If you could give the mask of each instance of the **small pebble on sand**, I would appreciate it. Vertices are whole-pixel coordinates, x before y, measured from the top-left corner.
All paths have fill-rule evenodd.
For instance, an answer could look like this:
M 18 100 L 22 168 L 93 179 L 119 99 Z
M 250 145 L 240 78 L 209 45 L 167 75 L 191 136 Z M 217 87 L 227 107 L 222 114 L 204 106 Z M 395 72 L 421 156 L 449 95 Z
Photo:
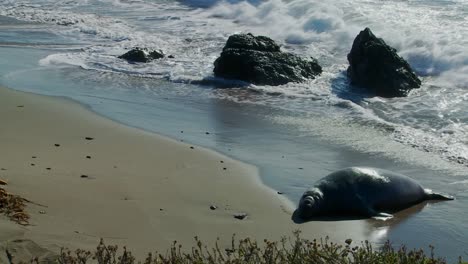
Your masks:
M 92 137 L 85 137 L 86 140 L 94 140 L 94 138 Z
M 217 206 L 213 205 L 211 205 L 210 208 L 212 210 L 216 210 L 217 208 Z
M 89 176 L 87 175 L 81 175 L 81 178 L 89 178 Z
M 59 147 L 61 145 L 59 144 L 54 144 L 55 147 Z
M 190 149 L 194 149 L 194 147 L 192 146 L 190 146 Z
M 91 159 L 91 156 L 87 155 L 89 156 L 86 156 L 87 159 Z

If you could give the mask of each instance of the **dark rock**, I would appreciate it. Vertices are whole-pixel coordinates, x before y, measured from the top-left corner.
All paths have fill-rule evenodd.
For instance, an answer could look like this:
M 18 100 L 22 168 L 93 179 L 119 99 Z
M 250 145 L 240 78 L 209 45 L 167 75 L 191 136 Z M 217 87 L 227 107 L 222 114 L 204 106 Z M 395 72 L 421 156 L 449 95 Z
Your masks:
M 172 58 L 171 59 L 176 57 L 173 55 L 169 55 L 168 58 Z
M 272 39 L 264 36 L 254 36 L 250 34 L 238 34 L 230 36 L 220 56 L 214 63 L 214 72 L 215 76 L 229 79 L 236 79 L 260 85 L 281 85 L 290 82 L 300 82 L 305 80 L 314 78 L 323 71 L 314 58 L 307 59 L 303 59 L 293 54 L 280 51 L 280 46 L 275 43 Z
M 86 140 L 94 140 L 94 138 L 92 137 L 85 137 Z
M 276 44 L 273 40 L 267 37 L 263 36 L 258 36 L 256 37 L 250 33 L 246 34 L 236 34 L 229 37 L 224 48 L 223 47 L 223 51 L 230 49 L 237 49 L 252 50 L 268 52 L 280 52 L 280 46 Z
M 144 48 L 140 48 L 136 47 L 124 54 L 118 57 L 118 58 L 128 60 L 126 61 L 133 62 L 145 62 L 143 63 L 149 62 L 153 60 L 163 58 L 164 56 L 163 52 L 159 50 L 151 50 Z
M 91 159 L 91 156 L 87 155 L 89 156 L 86 156 L 87 159 Z
M 89 176 L 87 175 L 82 175 L 79 177 L 84 178 L 89 178 Z
M 54 144 L 54 146 L 59 147 L 60 147 L 60 144 Z
M 283 193 L 284 192 L 278 191 L 277 190 L 277 194 L 282 195 Z
M 235 213 L 234 218 L 241 220 L 245 219 L 247 216 L 247 214 L 245 213 L 238 213 L 240 214 L 236 214 Z
M 211 205 L 210 208 L 212 210 L 216 210 L 217 208 L 217 206 L 213 205 Z
M 369 90 L 379 96 L 386 97 L 399 97 L 406 96 L 410 90 L 420 87 L 421 81 L 415 74 L 408 63 L 396 53 L 396 50 L 385 43 L 383 39 L 376 37 L 369 28 L 362 30 L 355 39 L 351 50 L 347 57 L 350 64 L 347 72 L 352 84 L 358 85 Z

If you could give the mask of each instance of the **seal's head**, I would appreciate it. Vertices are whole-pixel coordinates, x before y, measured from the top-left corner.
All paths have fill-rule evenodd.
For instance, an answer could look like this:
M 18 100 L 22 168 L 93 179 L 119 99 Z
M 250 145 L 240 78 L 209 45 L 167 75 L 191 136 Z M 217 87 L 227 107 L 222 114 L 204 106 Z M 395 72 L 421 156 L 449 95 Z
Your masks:
M 321 201 L 323 195 L 321 191 L 319 189 L 315 188 L 304 193 L 300 200 L 299 205 L 298 212 L 299 210 L 299 216 L 303 219 L 308 219 L 314 216 L 315 216 L 319 215 L 320 211 L 320 207 Z

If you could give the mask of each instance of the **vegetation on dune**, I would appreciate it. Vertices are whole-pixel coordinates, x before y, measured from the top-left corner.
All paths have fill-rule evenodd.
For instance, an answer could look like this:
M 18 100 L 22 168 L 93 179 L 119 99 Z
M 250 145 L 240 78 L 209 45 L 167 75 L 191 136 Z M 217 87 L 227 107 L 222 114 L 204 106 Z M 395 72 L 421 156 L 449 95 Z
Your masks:
M 311 241 L 300 237 L 300 232 L 296 231 L 292 239 L 285 238 L 278 242 L 274 242 L 266 240 L 260 244 L 248 238 L 237 241 L 233 235 L 231 248 L 221 249 L 218 244 L 213 248 L 206 247 L 199 239 L 195 238 L 196 246 L 186 253 L 180 244 L 174 242 L 171 247 L 165 254 L 155 253 L 150 253 L 145 260 L 137 262 L 131 252 L 124 247 L 123 251 L 119 251 L 117 246 L 107 246 L 102 239 L 94 252 L 82 250 L 71 251 L 63 248 L 56 262 L 62 264 L 84 264 L 88 263 L 109 264 L 132 264 L 136 263 L 149 264 L 183 264 L 187 263 L 205 264 L 224 264 L 259 263 L 263 264 L 278 263 L 296 263 L 339 264 L 344 263 L 349 264 L 353 263 L 366 264 L 386 263 L 399 264 L 438 264 L 447 263 L 445 260 L 434 256 L 434 249 L 431 245 L 428 255 L 422 250 L 408 250 L 405 246 L 395 250 L 388 241 L 381 248 L 376 249 L 367 241 L 355 246 L 350 238 L 343 244 L 337 244 L 325 239 Z M 37 258 L 33 263 L 41 263 Z M 459 263 L 463 264 L 460 258 Z

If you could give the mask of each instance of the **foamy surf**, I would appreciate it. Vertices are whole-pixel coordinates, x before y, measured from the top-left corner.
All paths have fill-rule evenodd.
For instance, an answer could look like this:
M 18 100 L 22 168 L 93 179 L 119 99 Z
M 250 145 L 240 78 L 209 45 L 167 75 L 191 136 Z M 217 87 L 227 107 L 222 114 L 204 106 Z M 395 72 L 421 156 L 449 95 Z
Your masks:
M 187 0 L 175 2 L 151 1 L 71 1 L 64 4 L 46 0 L 26 1 L 0 1 L 0 15 L 45 25 L 51 32 L 83 44 L 81 49 L 60 50 L 39 60 L 41 67 L 78 67 L 85 70 L 167 80 L 177 83 L 192 83 L 214 87 L 241 87 L 230 92 L 213 92 L 211 96 L 240 103 L 264 105 L 307 116 L 308 110 L 328 115 L 339 124 L 349 124 L 342 119 L 350 119 L 355 125 L 355 135 L 385 128 L 385 139 L 396 145 L 377 152 L 397 158 L 400 144 L 422 153 L 440 158 L 442 162 L 420 162 L 430 167 L 439 166 L 446 168 L 445 161 L 468 167 L 468 118 L 463 110 L 467 107 L 468 40 L 467 3 L 458 0 L 445 4 L 416 1 L 354 1 L 336 0 L 327 2 L 302 0 L 290 1 L 273 0 L 267 1 L 247 1 Z M 325 70 L 319 78 L 302 83 L 279 86 L 241 85 L 231 81 L 213 78 L 213 62 L 218 56 L 228 36 L 238 32 L 251 32 L 270 36 L 282 45 L 282 49 L 299 55 L 317 57 Z M 409 97 L 396 100 L 375 98 L 350 85 L 346 75 L 346 56 L 357 33 L 367 26 L 371 27 L 375 33 L 397 49 L 423 78 L 423 87 L 411 93 Z M 175 55 L 174 59 L 164 59 L 145 64 L 130 64 L 116 57 L 135 46 L 162 49 L 167 54 Z M 372 152 L 371 144 L 342 132 L 328 136 L 361 151 Z M 312 134 L 317 132 L 304 120 L 283 121 L 283 117 L 271 117 L 276 122 L 288 122 L 299 130 L 310 129 Z

